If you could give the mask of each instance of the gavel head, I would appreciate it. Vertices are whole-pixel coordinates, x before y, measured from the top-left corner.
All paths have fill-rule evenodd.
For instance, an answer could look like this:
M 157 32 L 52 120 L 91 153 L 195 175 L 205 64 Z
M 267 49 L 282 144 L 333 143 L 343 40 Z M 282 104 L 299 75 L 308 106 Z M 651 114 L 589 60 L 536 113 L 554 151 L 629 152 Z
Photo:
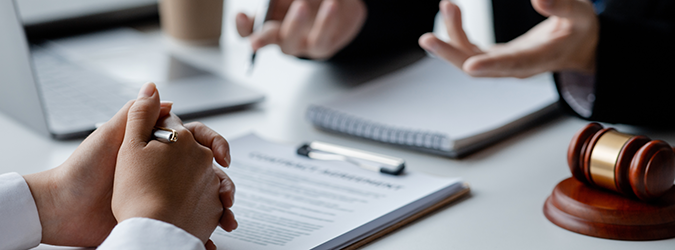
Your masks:
M 573 138 L 568 149 L 568 165 L 574 177 L 584 183 L 614 191 L 630 197 L 636 197 L 644 201 L 653 200 L 661 196 L 672 187 L 675 179 L 675 154 L 673 150 L 666 142 L 658 140 L 651 140 L 644 136 L 636 136 L 620 133 L 612 128 L 603 128 L 599 123 L 591 123 L 578 132 Z

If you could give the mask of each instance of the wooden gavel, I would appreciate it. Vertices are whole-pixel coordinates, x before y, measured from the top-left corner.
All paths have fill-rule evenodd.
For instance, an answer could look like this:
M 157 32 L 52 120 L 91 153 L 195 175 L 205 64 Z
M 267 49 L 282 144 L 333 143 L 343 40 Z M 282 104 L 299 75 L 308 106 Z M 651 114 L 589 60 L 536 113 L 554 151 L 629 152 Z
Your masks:
M 603 128 L 599 123 L 590 123 L 574 136 L 568 148 L 568 164 L 573 176 L 578 180 L 586 184 L 603 188 L 645 201 L 653 200 L 661 196 L 672 187 L 675 179 L 675 153 L 668 143 L 660 140 L 652 140 L 644 136 L 635 136 L 621 133 L 612 128 Z

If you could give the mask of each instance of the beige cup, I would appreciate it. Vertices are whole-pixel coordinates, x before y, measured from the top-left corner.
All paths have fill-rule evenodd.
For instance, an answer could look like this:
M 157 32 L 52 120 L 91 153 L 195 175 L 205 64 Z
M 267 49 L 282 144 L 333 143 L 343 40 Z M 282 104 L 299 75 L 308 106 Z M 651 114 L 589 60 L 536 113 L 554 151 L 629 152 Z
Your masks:
M 160 0 L 159 6 L 160 12 L 160 18 L 162 30 L 168 35 L 183 42 L 193 45 L 218 45 L 221 32 L 224 0 Z

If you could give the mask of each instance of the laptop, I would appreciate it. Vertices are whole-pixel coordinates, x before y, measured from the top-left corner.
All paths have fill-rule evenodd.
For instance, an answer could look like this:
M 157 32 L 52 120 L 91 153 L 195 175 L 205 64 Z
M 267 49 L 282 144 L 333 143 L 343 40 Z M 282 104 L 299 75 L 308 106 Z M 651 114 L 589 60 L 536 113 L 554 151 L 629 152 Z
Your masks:
M 143 82 L 132 84 L 106 72 L 104 68 L 95 69 L 89 65 L 91 61 L 77 62 L 59 52 L 54 44 L 32 46 L 28 44 L 17 10 L 15 0 L 0 0 L 0 70 L 0 110 L 35 130 L 59 139 L 68 139 L 86 136 L 100 123 L 109 120 L 128 100 L 135 99 L 138 90 Z M 192 66 L 173 56 L 166 55 L 166 64 L 154 69 L 165 76 L 157 82 L 162 100 L 170 100 L 174 102 L 173 112 L 185 119 L 246 107 L 262 101 L 265 97 L 260 92 L 234 83 Z M 86 47 L 86 43 L 76 47 Z
M 123 19 L 134 19 L 157 15 L 157 10 L 158 0 L 14 0 L 23 24 L 27 26 L 31 26 L 57 22 L 63 22 L 76 19 L 97 22 L 113 21 Z

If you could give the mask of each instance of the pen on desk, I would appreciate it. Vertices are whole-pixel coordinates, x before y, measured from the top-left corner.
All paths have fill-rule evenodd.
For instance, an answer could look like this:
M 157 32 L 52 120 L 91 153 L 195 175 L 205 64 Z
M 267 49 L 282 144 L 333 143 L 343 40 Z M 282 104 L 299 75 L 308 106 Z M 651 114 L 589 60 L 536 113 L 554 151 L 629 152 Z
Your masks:
M 348 162 L 362 168 L 373 171 L 393 175 L 398 175 L 402 174 L 405 168 L 405 160 L 398 158 L 369 152 L 315 141 L 301 146 L 297 150 L 297 154 L 316 160 L 335 160 Z M 374 165 L 361 162 L 357 159 L 363 160 L 378 164 Z
M 268 20 L 269 11 L 271 3 L 271 0 L 264 0 L 262 5 L 255 17 L 254 21 L 253 32 L 256 32 L 261 31 L 264 24 L 264 22 Z M 249 76 L 252 72 L 256 57 L 257 53 L 257 51 L 253 51 L 251 57 L 250 65 L 247 73 Z

